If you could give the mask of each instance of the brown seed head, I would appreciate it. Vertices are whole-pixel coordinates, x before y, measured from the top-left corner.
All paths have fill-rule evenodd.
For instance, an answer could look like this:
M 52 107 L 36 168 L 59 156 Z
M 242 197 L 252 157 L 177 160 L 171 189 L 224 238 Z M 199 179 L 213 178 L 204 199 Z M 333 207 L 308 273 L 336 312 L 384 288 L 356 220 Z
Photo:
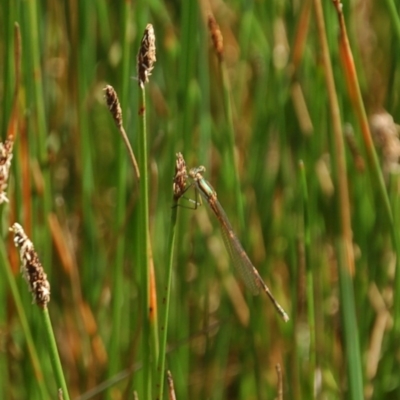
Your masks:
M 14 234 L 14 245 L 19 248 L 21 261 L 21 272 L 28 285 L 29 289 L 32 294 L 34 303 L 38 304 L 41 308 L 45 308 L 50 300 L 50 286 L 49 282 L 32 243 L 26 235 L 20 224 L 14 223 L 10 229 Z
M 156 61 L 156 57 L 155 36 L 153 27 L 151 24 L 147 24 L 141 43 L 137 57 L 137 69 L 139 85 L 143 90 L 144 84 L 149 81 L 149 77 L 154 67 L 154 62 Z
M 0 204 L 8 201 L 6 194 L 7 187 L 10 167 L 11 167 L 11 161 L 13 156 L 12 152 L 13 148 L 13 140 L 11 136 L 8 140 L 7 138 L 4 143 L 0 142 Z
M 176 161 L 175 174 L 173 182 L 173 188 L 174 198 L 176 201 L 182 196 L 185 191 L 186 185 L 186 179 L 187 175 L 186 164 L 184 159 L 181 153 L 177 153 L 176 156 Z
M 122 113 L 122 112 L 117 94 L 113 87 L 109 85 L 107 85 L 104 89 L 106 102 L 109 109 L 119 129 L 123 124 Z
M 212 42 L 217 55 L 220 59 L 223 57 L 223 37 L 221 32 L 219 26 L 212 15 L 209 15 L 208 20 L 208 25 L 211 36 Z

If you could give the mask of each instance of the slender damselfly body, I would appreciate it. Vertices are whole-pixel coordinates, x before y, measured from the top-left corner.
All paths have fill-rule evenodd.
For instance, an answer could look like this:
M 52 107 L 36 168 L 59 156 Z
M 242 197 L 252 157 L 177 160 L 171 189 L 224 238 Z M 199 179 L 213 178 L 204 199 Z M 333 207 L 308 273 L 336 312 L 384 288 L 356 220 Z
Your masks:
M 197 190 L 209 205 L 217 218 L 222 232 L 223 241 L 233 263 L 244 282 L 250 291 L 254 294 L 258 294 L 262 290 L 266 293 L 281 316 L 286 323 L 289 319 L 287 314 L 272 294 L 269 288 L 263 280 L 259 273 L 250 260 L 233 230 L 231 225 L 222 207 L 217 198 L 217 194 L 210 184 L 204 179 L 202 174 L 205 172 L 205 167 L 201 166 L 193 168 L 189 171 L 189 176 L 192 180 Z

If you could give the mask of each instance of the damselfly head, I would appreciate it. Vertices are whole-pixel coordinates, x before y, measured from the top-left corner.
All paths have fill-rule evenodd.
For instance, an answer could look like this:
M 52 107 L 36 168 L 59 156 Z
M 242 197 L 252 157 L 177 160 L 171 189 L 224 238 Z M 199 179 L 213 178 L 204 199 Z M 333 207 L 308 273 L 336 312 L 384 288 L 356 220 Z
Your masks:
M 200 166 L 190 169 L 189 173 L 189 177 L 196 180 L 201 179 L 203 178 L 202 173 L 203 173 L 207 170 L 206 169 L 204 166 Z

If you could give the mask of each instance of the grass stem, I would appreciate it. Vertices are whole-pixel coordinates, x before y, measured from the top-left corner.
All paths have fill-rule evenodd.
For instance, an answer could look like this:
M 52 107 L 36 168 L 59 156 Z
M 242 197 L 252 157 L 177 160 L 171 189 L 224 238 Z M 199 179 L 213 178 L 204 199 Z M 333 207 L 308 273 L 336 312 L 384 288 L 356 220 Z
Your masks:
M 388 222 L 389 222 L 392 242 L 396 255 L 395 287 L 394 291 L 394 328 L 393 332 L 397 336 L 400 331 L 400 239 L 398 233 L 398 227 L 395 226 L 391 204 L 378 158 L 374 145 L 364 104 L 358 80 L 353 57 L 348 38 L 343 13 L 342 4 L 337 0 L 333 0 L 338 16 L 340 28 L 340 53 L 343 65 L 348 90 L 361 130 L 365 149 L 368 156 L 369 166 L 375 181 L 377 184 L 378 190 Z
M 124 223 L 126 216 L 126 194 L 127 166 L 125 154 L 127 146 L 136 174 L 138 174 L 138 167 L 126 134 L 123 126 L 122 113 L 127 116 L 128 106 L 128 92 L 130 76 L 130 53 L 129 26 L 131 18 L 131 9 L 132 5 L 130 1 L 123 2 L 123 19 L 122 23 L 124 31 L 122 49 L 122 68 L 121 72 L 122 80 L 122 90 L 121 103 L 120 107 L 117 95 L 111 96 L 118 112 L 112 114 L 125 143 L 118 141 L 118 161 L 117 198 L 116 215 L 114 229 L 117 235 Z M 124 302 L 124 292 L 120 289 L 123 287 L 124 273 L 124 257 L 126 244 L 125 235 L 120 235 L 117 242 L 115 262 L 115 270 L 113 274 L 113 286 L 112 290 L 113 298 L 112 311 L 113 321 L 110 341 L 109 364 L 108 373 L 110 377 L 116 374 L 120 368 L 121 355 L 119 351 L 120 347 L 118 338 L 120 337 L 123 319 L 122 314 L 122 306 Z
M 139 136 L 139 168 L 141 172 L 140 186 L 139 215 L 139 229 L 142 240 L 142 245 L 140 258 L 141 266 L 142 283 L 141 285 L 143 293 L 142 302 L 144 306 L 143 341 L 143 350 L 144 386 L 144 398 L 151 399 L 151 378 L 150 369 L 154 354 L 149 338 L 150 334 L 150 322 L 149 318 L 150 302 L 150 281 L 149 258 L 149 237 L 148 233 L 149 229 L 148 200 L 148 184 L 147 151 L 147 140 L 145 110 L 146 99 L 144 87 L 139 90 L 139 119 L 140 123 Z
M 148 82 L 156 60 L 156 53 L 154 29 L 152 25 L 148 24 L 145 29 L 141 44 L 137 58 L 137 68 L 139 84 L 139 121 L 140 125 L 139 132 L 139 162 L 140 170 L 142 175 L 140 181 L 140 198 L 139 211 L 140 233 L 143 240 L 140 258 L 141 262 L 143 297 L 143 303 L 145 306 L 143 331 L 144 382 L 145 398 L 151 398 L 152 389 L 152 383 L 156 381 L 159 352 L 157 301 L 155 278 L 155 274 L 150 241 L 149 212 L 149 203 L 147 143 L 146 104 L 145 84 Z
M 316 357 L 315 326 L 316 328 L 315 319 L 314 292 L 314 283 L 313 276 L 314 272 L 312 267 L 311 256 L 311 240 L 310 223 L 309 200 L 306 176 L 304 163 L 300 160 L 300 171 L 303 200 L 304 242 L 304 246 L 306 269 L 306 280 L 307 302 L 307 308 L 308 324 L 310 336 L 309 368 L 309 372 L 311 383 L 310 388 L 314 387 L 316 368 Z
M 316 19 L 325 74 L 325 79 L 328 95 L 331 117 L 334 148 L 334 160 L 336 172 L 336 182 L 338 189 L 337 209 L 340 218 L 337 250 L 339 274 L 343 277 L 339 281 L 339 287 L 344 328 L 344 345 L 348 364 L 349 390 L 354 400 L 363 398 L 362 370 L 359 347 L 350 345 L 356 339 L 352 338 L 358 331 L 351 277 L 355 272 L 349 197 L 347 170 L 339 104 L 334 81 L 332 65 L 331 63 L 321 0 L 314 0 Z
M 41 309 L 43 317 L 45 326 L 45 330 L 47 334 L 47 337 L 50 348 L 50 356 L 57 382 L 58 388 L 62 390 L 62 396 L 63 400 L 69 400 L 69 396 L 65 379 L 61 362 L 60 360 L 56 342 L 49 314 L 47 306 Z
M 43 169 L 44 186 L 43 201 L 40 203 L 42 208 L 38 214 L 44 217 L 40 222 L 45 224 L 47 221 L 47 217 L 51 210 L 52 204 L 52 195 L 50 173 L 48 166 L 48 158 L 47 139 L 48 133 L 45 108 L 45 99 L 43 87 L 43 78 L 41 62 L 42 46 L 39 40 L 39 31 L 37 11 L 40 5 L 32 0 L 27 3 L 29 19 L 29 33 L 24 38 L 29 38 L 29 42 L 26 42 L 24 48 L 27 49 L 32 61 L 32 75 L 34 98 L 37 121 L 36 131 L 34 136 L 37 141 L 37 155 L 40 165 Z M 43 253 L 42 257 L 44 265 L 51 265 L 51 246 L 46 246 Z M 50 243 L 51 241 L 48 229 L 44 229 L 43 233 L 45 242 Z
M 165 363 L 168 332 L 168 326 L 170 305 L 171 291 L 172 276 L 174 256 L 174 250 L 176 226 L 178 206 L 178 201 L 185 191 L 186 183 L 186 177 L 187 173 L 186 169 L 186 165 L 182 155 L 179 153 L 177 154 L 176 167 L 173 188 L 173 202 L 171 211 L 170 234 L 169 232 L 168 250 L 169 258 L 167 274 L 167 281 L 164 295 L 163 296 L 163 311 L 164 313 L 163 318 L 161 343 L 160 356 L 158 364 L 159 384 L 159 394 L 158 399 L 163 399 L 165 372 Z

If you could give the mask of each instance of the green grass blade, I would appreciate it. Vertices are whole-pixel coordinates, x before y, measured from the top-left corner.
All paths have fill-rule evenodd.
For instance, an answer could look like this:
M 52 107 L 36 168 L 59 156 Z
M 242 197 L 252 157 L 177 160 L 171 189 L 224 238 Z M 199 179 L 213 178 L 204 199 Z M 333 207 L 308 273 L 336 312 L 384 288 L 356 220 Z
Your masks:
M 338 238 L 336 246 L 338 257 L 338 263 L 340 292 L 341 310 L 344 332 L 343 331 L 348 376 L 349 380 L 349 391 L 351 400 L 360 400 L 364 399 L 363 377 L 361 365 L 362 365 L 360 353 L 359 334 L 358 326 L 356 317 L 355 298 L 352 278 L 348 273 L 346 257 L 347 257 L 346 243 Z

